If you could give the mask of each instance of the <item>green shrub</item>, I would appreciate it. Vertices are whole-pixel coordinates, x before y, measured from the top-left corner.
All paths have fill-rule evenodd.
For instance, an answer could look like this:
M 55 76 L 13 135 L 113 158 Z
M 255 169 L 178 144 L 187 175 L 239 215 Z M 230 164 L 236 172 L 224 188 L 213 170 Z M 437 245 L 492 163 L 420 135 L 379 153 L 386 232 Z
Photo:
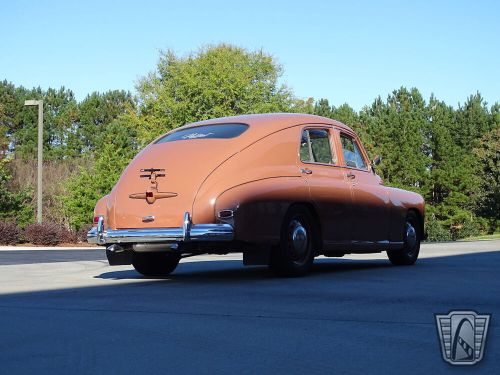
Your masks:
M 451 241 L 452 237 L 451 232 L 445 227 L 441 224 L 439 222 L 432 214 L 428 219 L 425 227 L 427 235 L 427 241 L 431 242 L 444 241 Z
M 31 193 L 29 189 L 23 189 L 20 191 L 13 191 L 9 185 L 12 178 L 10 168 L 11 159 L 4 158 L 0 160 L 0 219 L 16 222 L 20 227 L 24 227 L 30 223 L 33 219 L 33 208 L 31 200 Z
M 455 226 L 452 231 L 452 238 L 455 240 L 478 236 L 481 234 L 481 228 L 480 224 L 478 220 L 474 220 L 474 218 L 465 221 Z
M 117 121 L 111 124 L 104 134 L 106 142 L 97 154 L 90 169 L 81 168 L 79 172 L 65 182 L 66 194 L 60 196 L 63 207 L 63 213 L 72 229 L 78 230 L 86 225 L 91 224 L 93 219 L 93 210 L 98 200 L 109 193 L 136 152 L 131 145 L 132 141 L 132 137 L 124 125 Z

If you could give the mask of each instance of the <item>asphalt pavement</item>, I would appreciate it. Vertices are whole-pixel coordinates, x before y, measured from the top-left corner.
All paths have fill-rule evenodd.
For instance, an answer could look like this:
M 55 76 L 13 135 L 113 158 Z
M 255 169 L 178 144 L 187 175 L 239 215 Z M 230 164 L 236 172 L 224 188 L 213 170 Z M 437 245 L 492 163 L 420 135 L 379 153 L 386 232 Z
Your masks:
M 500 240 L 422 245 L 421 257 L 415 266 L 393 267 L 383 254 L 316 259 L 312 274 L 305 277 L 288 279 L 274 278 L 265 267 L 243 267 L 240 255 L 194 257 L 184 260 L 170 277 L 163 279 L 146 278 L 136 273 L 131 266 L 108 267 L 103 250 L 93 248 L 81 249 L 24 249 L 0 248 L 0 374 L 138 374 L 220 374 L 361 374 L 440 374 L 469 373 L 500 374 L 500 250 Z M 474 366 L 452 366 L 442 360 L 434 314 L 447 313 L 451 310 L 469 310 L 492 315 L 483 360 Z

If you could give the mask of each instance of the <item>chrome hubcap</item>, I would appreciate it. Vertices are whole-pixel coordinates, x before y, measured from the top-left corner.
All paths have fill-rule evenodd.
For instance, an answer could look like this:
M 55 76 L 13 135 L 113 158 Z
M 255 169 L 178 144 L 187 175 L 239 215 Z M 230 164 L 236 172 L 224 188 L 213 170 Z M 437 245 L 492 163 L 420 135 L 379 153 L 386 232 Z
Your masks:
M 406 225 L 406 242 L 409 249 L 412 250 L 414 249 L 417 243 L 417 234 L 415 228 L 410 224 L 412 223 L 407 222 Z
M 291 222 L 291 241 L 294 254 L 295 254 L 299 257 L 303 256 L 307 251 L 307 242 L 308 244 L 307 236 L 307 232 L 300 222 L 296 220 Z

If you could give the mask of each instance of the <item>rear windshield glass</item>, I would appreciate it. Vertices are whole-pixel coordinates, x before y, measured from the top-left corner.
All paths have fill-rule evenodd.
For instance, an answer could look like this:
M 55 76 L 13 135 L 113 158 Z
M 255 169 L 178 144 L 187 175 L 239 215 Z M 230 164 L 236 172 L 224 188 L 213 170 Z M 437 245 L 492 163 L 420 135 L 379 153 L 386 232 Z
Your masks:
M 182 129 L 166 135 L 158 140 L 156 143 L 162 143 L 181 140 L 200 139 L 225 139 L 234 138 L 242 134 L 249 126 L 245 124 L 219 124 L 215 125 L 210 125 L 191 127 L 186 129 Z

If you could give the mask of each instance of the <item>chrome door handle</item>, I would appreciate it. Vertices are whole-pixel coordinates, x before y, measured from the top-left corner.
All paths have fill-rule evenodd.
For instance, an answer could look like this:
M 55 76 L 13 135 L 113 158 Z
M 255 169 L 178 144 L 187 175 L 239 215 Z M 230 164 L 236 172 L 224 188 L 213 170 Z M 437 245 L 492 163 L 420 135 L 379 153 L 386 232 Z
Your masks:
M 309 174 L 307 175 L 312 174 L 312 170 L 305 168 L 301 168 L 300 171 L 302 173 L 307 174 Z
M 350 179 L 354 179 L 356 176 L 354 173 L 350 172 L 348 172 L 346 176 L 346 177 Z

